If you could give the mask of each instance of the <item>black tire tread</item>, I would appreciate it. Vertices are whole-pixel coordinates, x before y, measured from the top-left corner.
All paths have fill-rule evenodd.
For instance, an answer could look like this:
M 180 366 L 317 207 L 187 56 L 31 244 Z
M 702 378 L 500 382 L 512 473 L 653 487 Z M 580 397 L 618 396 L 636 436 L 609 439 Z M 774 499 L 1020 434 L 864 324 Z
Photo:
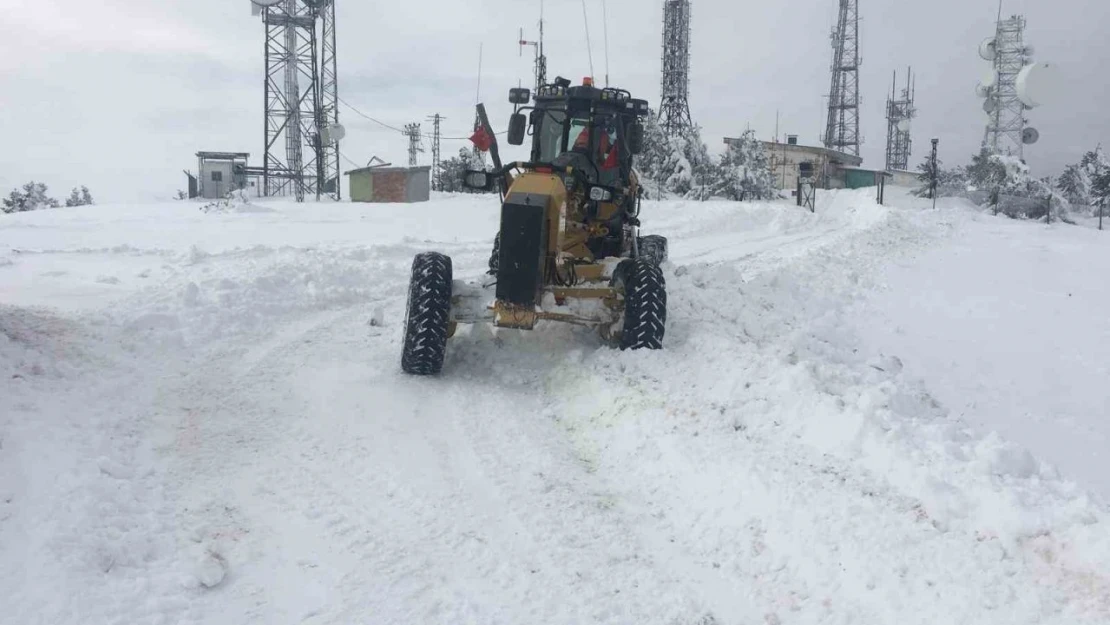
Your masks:
M 623 284 L 625 300 L 624 327 L 621 336 L 620 346 L 622 350 L 662 349 L 666 326 L 667 312 L 667 299 L 665 279 L 661 269 L 647 258 L 623 261 L 618 268 L 615 280 Z
M 402 368 L 405 373 L 423 376 L 435 375 L 441 372 L 446 352 L 446 345 L 449 329 L 453 274 L 452 260 L 448 257 L 434 252 L 420 254 L 414 259 L 411 276 L 402 361 Z

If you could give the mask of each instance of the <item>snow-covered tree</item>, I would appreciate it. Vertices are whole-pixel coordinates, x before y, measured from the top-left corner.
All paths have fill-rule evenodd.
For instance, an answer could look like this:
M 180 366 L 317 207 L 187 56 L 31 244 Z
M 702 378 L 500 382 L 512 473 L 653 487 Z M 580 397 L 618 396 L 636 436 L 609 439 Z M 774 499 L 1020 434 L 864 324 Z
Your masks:
M 644 149 L 637 159 L 637 168 L 641 181 L 650 197 L 658 199 L 667 194 L 677 195 L 689 199 L 704 200 L 709 199 L 720 184 L 719 178 L 720 172 L 710 155 L 707 147 L 701 139 L 700 128 L 694 127 L 680 135 L 667 136 L 659 124 L 655 115 L 651 114 L 644 123 Z
M 437 188 L 445 192 L 467 192 L 474 193 L 475 191 L 463 188 L 463 178 L 466 171 L 471 170 L 482 170 L 486 169 L 475 151 L 468 148 L 461 148 L 457 156 L 441 162 L 440 171 L 433 173 L 436 177 Z
M 966 168 L 966 172 L 969 186 L 979 190 L 994 191 L 1006 183 L 1009 174 L 1005 163 L 1000 159 L 1009 157 L 1001 157 L 990 151 L 987 147 L 983 147 L 980 152 L 972 157 L 972 163 Z
M 1067 200 L 1054 186 L 1050 177 L 1041 179 L 1033 177 L 1027 164 L 1016 157 L 993 154 L 990 157 L 990 170 L 1000 173 L 1001 178 L 996 185 L 997 195 L 991 198 L 997 212 L 1002 212 L 1011 217 L 1037 219 L 1048 217 L 1053 220 L 1066 220 L 1069 204 Z
M 74 188 L 71 193 L 71 195 L 66 201 L 65 206 L 70 207 L 85 206 L 95 204 L 89 190 L 86 186 L 82 186 L 80 189 Z
M 748 130 L 738 139 L 730 143 L 721 159 L 718 186 L 714 189 L 717 195 L 738 201 L 771 199 L 778 193 L 769 159 L 763 144 L 757 139 L 754 130 Z
M 1091 203 L 1104 209 L 1110 208 L 1110 162 L 1101 146 L 1086 154 L 1080 164 L 1081 168 L 1090 180 L 1090 195 Z
M 1085 168 L 1079 165 L 1071 165 L 1066 167 L 1063 173 L 1056 181 L 1056 189 L 1061 192 L 1068 201 L 1074 205 L 1092 205 L 1092 181 Z
M 937 197 L 958 197 L 966 195 L 969 182 L 966 168 L 960 167 L 948 169 L 943 166 L 943 161 L 938 159 L 936 163 L 937 189 Z M 932 157 L 928 157 L 917 167 L 921 175 L 922 184 L 912 192 L 917 197 L 927 198 L 931 197 L 933 168 Z
M 8 198 L 3 199 L 3 212 L 7 213 L 24 212 L 59 207 L 58 201 L 47 196 L 48 187 L 42 183 L 37 183 L 32 181 L 24 185 L 21 190 L 14 190 L 10 193 Z

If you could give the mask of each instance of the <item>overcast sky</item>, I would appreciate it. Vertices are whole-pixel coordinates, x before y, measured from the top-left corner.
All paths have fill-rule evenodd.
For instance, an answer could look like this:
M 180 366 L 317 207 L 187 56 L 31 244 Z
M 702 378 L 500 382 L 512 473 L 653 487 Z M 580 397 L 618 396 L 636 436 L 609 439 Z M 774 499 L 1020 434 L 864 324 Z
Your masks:
M 102 201 L 167 198 L 186 185 L 182 169 L 196 169 L 196 151 L 246 151 L 262 162 L 262 24 L 250 15 L 249 0 L 0 0 L 0 189 L 4 192 L 32 178 L 48 183 L 56 197 L 83 183 Z M 485 44 L 481 97 L 490 107 L 495 127 L 507 126 L 507 88 L 531 81 L 532 54 L 518 55 L 518 28 L 535 35 L 540 0 L 338 0 L 340 96 L 368 114 L 397 126 L 440 112 L 448 118 L 443 131 L 450 136 L 469 130 L 477 91 L 479 44 Z M 838 0 L 693 0 L 691 110 L 712 150 L 749 126 L 769 140 L 775 132 L 776 110 L 781 114 L 780 134 L 797 133 L 803 142 L 816 144 L 823 129 L 831 53 L 829 38 Z M 977 57 L 977 45 L 993 32 L 997 0 L 861 0 L 862 108 L 865 165 L 883 166 L 886 130 L 884 108 L 893 70 L 915 66 L 920 117 L 914 128 L 914 165 L 925 156 L 931 136 L 941 138 L 941 157 L 949 164 L 964 163 L 981 142 L 985 120 L 973 88 L 987 65 Z M 1027 42 L 1035 47 L 1038 59 L 1058 63 L 1067 85 L 1057 102 L 1029 114 L 1043 138 L 1026 156 L 1037 175 L 1052 175 L 1100 142 L 1110 143 L 1110 117 L 1099 103 L 1110 101 L 1110 9 L 1104 0 L 1006 0 L 1005 14 L 1020 13 L 1028 17 Z M 662 0 L 608 0 L 610 83 L 658 102 Z M 581 0 L 546 0 L 550 75 L 562 74 L 577 81 L 590 73 Z M 358 117 L 344 106 L 340 115 L 349 132 L 342 152 L 361 165 L 375 155 L 399 164 L 405 162 L 406 139 Z M 596 76 L 606 73 L 601 0 L 586 0 Z M 445 142 L 445 156 L 463 144 Z

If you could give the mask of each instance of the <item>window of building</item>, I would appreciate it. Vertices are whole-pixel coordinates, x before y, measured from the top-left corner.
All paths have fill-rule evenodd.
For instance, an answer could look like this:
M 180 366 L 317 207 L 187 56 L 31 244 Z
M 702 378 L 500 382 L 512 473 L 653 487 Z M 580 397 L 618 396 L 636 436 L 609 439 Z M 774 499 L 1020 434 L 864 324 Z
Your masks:
M 211 174 L 211 178 L 213 182 L 222 182 L 223 178 L 222 177 L 222 171 L 213 171 Z

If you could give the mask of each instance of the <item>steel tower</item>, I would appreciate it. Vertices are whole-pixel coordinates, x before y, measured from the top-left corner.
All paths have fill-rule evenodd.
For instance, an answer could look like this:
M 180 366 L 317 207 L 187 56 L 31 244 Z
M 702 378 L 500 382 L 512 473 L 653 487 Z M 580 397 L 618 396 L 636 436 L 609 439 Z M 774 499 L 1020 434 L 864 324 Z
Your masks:
M 859 17 L 858 0 L 839 0 L 839 12 L 837 25 L 832 35 L 832 45 L 834 52 L 832 67 L 832 78 L 829 96 L 828 116 L 824 138 L 825 147 L 858 156 L 860 152 L 859 109 L 860 104 L 859 87 L 859 70 L 861 63 L 859 45 Z
M 994 47 L 993 69 L 996 83 L 990 90 L 985 106 L 989 119 L 985 134 L 984 143 L 993 153 L 1013 155 L 1023 159 L 1025 143 L 1023 137 L 1027 122 L 1025 115 L 1026 105 L 1019 99 L 1017 87 L 1018 75 L 1029 61 L 1029 49 L 1025 45 L 1023 39 L 1026 22 L 1023 16 L 1013 16 L 1008 19 L 998 21 Z
M 887 102 L 887 116 L 888 126 L 886 160 L 886 170 L 891 171 L 895 170 L 904 171 L 908 170 L 912 149 L 912 143 L 910 123 L 916 116 L 917 112 L 914 105 L 915 95 L 915 88 L 911 68 L 907 75 L 906 86 L 899 97 L 897 89 L 897 78 L 895 73 L 891 96 Z
M 338 196 L 339 150 L 337 141 L 332 141 L 330 129 L 338 125 L 338 97 L 334 0 L 285 0 L 261 10 L 266 32 L 265 55 L 265 154 L 263 168 L 263 191 L 265 195 L 294 195 L 300 202 L 309 194 Z M 323 28 L 318 33 L 317 22 L 323 22 Z
M 689 77 L 690 65 L 691 9 L 689 0 L 665 0 L 664 12 L 661 99 L 659 115 L 660 122 L 665 133 L 671 137 L 693 127 L 689 106 Z

